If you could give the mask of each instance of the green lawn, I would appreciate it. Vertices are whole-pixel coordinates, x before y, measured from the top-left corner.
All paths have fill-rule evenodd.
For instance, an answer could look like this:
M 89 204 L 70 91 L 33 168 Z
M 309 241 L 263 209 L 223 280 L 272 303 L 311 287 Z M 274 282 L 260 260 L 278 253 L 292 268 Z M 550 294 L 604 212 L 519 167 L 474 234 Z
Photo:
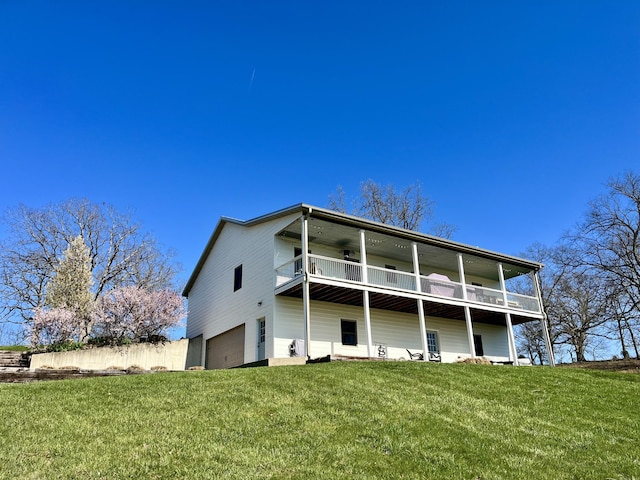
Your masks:
M 31 348 L 27 346 L 17 345 L 12 345 L 10 346 L 0 346 L 0 351 L 27 351 Z
M 556 368 L 425 364 L 410 362 L 337 362 L 304 366 L 154 374 L 0 386 L 0 478 L 38 479 L 43 478 L 290 478 L 541 479 L 640 479 L 640 375 Z

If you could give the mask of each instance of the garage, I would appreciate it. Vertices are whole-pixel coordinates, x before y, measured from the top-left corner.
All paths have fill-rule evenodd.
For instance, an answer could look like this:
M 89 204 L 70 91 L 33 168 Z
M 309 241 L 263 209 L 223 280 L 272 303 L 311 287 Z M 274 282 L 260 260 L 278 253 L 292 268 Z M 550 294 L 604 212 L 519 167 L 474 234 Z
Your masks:
M 234 367 L 244 364 L 245 326 L 243 324 L 207 340 L 206 363 L 205 367 L 208 369 L 221 369 Z

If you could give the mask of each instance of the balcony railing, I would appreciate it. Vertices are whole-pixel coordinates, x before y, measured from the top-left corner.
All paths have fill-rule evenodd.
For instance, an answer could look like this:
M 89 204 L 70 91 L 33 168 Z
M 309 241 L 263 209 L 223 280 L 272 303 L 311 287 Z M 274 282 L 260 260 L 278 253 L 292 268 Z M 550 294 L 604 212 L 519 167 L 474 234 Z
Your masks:
M 357 262 L 326 257 L 309 254 L 309 275 L 347 282 L 364 283 L 363 266 Z M 416 275 L 412 273 L 374 266 L 367 266 L 367 284 L 392 290 L 417 292 L 416 283 Z M 463 286 L 460 282 L 420 275 L 420 292 L 434 297 L 464 300 Z M 466 301 L 489 305 L 504 307 L 505 297 L 503 291 L 480 286 L 466 285 Z M 302 257 L 298 256 L 276 269 L 276 288 L 302 275 Z M 524 311 L 539 313 L 540 309 L 538 298 L 510 292 L 506 292 L 507 307 Z

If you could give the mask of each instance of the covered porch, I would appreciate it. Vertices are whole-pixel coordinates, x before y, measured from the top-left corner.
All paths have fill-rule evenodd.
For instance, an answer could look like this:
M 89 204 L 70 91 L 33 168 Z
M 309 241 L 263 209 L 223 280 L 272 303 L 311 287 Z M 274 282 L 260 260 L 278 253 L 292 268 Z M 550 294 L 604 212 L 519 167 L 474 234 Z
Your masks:
M 434 317 L 465 322 L 471 356 L 476 357 L 473 323 L 500 325 L 507 327 L 510 361 L 518 363 L 512 325 L 529 321 L 542 320 L 544 316 L 541 305 L 536 274 L 539 264 L 478 249 L 446 240 L 389 227 L 373 222 L 366 225 L 359 219 L 338 223 L 331 219 L 303 216 L 276 234 L 276 241 L 291 245 L 291 255 L 275 265 L 275 294 L 303 299 L 307 346 L 309 338 L 309 305 L 312 300 L 363 307 L 367 333 L 367 352 L 373 358 L 375 346 L 371 336 L 371 308 L 414 314 L 419 322 L 423 351 L 427 358 L 429 350 L 424 317 Z

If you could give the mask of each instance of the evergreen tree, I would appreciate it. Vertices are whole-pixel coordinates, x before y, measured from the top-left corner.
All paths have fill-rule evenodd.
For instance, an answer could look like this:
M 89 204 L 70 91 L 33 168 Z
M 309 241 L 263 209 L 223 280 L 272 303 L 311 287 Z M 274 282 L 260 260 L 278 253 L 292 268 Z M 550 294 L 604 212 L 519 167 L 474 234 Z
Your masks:
M 90 334 L 91 326 L 91 318 L 94 302 L 94 296 L 91 290 L 93 283 L 89 251 L 82 237 L 78 236 L 69 243 L 62 260 L 58 263 L 53 276 L 47 286 L 46 299 L 46 305 L 52 309 L 62 309 L 72 312 L 82 327 L 81 337 L 85 338 Z

